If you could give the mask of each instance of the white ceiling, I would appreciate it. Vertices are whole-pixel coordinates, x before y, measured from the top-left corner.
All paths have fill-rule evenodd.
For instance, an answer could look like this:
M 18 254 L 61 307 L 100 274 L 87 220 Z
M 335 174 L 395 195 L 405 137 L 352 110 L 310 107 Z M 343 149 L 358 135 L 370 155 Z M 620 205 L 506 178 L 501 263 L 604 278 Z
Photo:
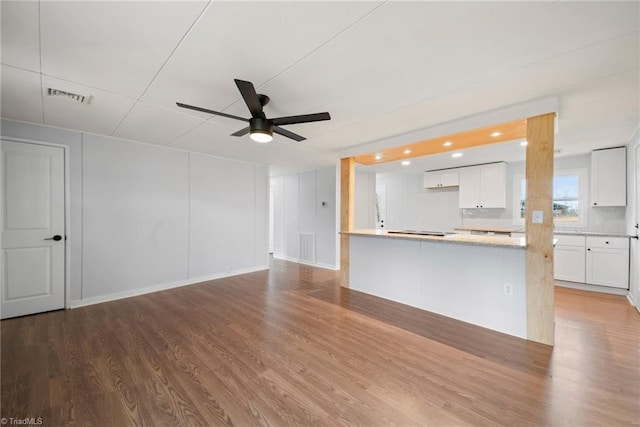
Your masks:
M 4 118 L 62 127 L 271 165 L 272 174 L 281 174 L 335 163 L 339 150 L 540 97 L 557 96 L 560 107 L 556 145 L 569 155 L 627 143 L 640 121 L 639 2 L 626 2 L 284 2 L 132 1 L 115 2 L 1 1 L 1 111 Z M 232 79 L 252 80 L 258 91 L 272 97 L 265 111 L 268 117 L 330 111 L 333 120 L 287 127 L 309 138 L 300 144 L 276 135 L 273 142 L 263 146 L 248 139 L 229 136 L 245 123 L 175 107 L 176 100 L 248 118 L 249 114 Z M 388 164 L 385 168 L 417 173 L 433 163 L 446 167 L 450 162 L 442 156 L 415 161 L 410 169 Z M 66 99 L 46 96 L 48 87 L 92 96 L 89 104 L 78 104 Z M 506 144 L 489 149 L 492 160 L 504 160 L 515 151 Z

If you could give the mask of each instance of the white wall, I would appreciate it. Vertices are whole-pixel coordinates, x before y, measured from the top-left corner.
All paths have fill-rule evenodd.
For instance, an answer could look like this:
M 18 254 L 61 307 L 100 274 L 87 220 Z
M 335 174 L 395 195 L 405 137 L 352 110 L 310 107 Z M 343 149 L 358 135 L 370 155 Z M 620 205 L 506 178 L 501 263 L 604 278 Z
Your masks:
M 358 171 L 355 174 L 354 207 L 354 229 L 371 229 L 375 228 L 375 213 L 376 183 L 376 174 Z
M 376 183 L 386 185 L 387 197 L 387 228 L 391 230 L 406 229 L 441 231 L 454 231 L 454 228 L 459 226 L 461 222 L 461 213 L 458 207 L 458 188 L 428 189 L 423 189 L 423 175 L 408 175 L 397 173 L 381 173 L 376 176 Z
M 409 212 L 407 216 L 407 221 L 408 229 L 439 231 L 444 231 L 453 232 L 455 227 L 459 227 L 461 214 L 458 208 L 458 188 L 424 189 L 423 176 L 412 176 L 409 180 L 409 193 L 407 201 Z
M 265 166 L 236 162 L 204 155 L 189 153 L 190 166 L 189 253 L 189 278 L 205 277 L 216 272 L 244 271 L 255 267 L 268 265 L 268 171 Z
M 2 120 L 2 137 L 68 145 L 70 161 L 70 192 L 69 267 L 71 306 L 78 306 L 186 284 L 217 277 L 268 268 L 268 167 L 224 159 L 130 141 L 31 124 Z
M 337 234 L 338 224 L 336 213 L 336 209 L 339 199 L 336 190 L 338 182 L 337 169 L 334 167 L 316 170 L 316 205 L 315 203 L 316 215 L 315 229 L 316 237 L 316 256 L 318 264 L 334 268 L 339 268 L 338 262 L 339 256 L 336 251 L 339 239 Z M 322 202 L 326 203 L 322 207 Z
M 331 167 L 300 173 L 275 177 L 270 180 L 275 192 L 274 225 L 274 256 L 280 258 L 334 269 L 338 268 L 337 239 L 337 216 L 336 167 Z M 310 260 L 301 260 L 300 233 L 308 233 L 313 235 L 315 239 L 315 258 Z
M 118 140 L 112 138 L 92 135 L 83 135 L 82 215 L 83 223 L 82 299 L 90 298 L 118 293 L 186 279 L 188 274 L 189 216 L 189 178 L 188 153 Z

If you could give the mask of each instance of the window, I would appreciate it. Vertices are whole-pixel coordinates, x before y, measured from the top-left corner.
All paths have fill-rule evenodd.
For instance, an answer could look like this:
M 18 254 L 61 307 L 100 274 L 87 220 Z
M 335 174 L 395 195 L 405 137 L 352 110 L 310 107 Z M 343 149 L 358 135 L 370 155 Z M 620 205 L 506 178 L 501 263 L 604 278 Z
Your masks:
M 553 179 L 553 207 L 554 225 L 559 228 L 564 227 L 586 227 L 587 223 L 586 216 L 587 197 L 586 192 L 587 174 L 586 169 L 573 169 L 571 170 L 565 170 L 555 171 Z M 514 216 L 517 224 L 523 224 L 525 219 L 526 211 L 525 201 L 526 199 L 526 181 L 523 174 L 515 176 L 515 196 Z

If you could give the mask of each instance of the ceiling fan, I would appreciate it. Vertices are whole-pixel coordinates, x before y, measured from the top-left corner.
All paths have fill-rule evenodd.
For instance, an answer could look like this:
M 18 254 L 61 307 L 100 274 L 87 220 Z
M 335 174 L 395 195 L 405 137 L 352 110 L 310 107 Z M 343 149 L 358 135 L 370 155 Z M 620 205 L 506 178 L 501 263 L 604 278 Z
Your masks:
M 176 104 L 180 107 L 234 119 L 249 122 L 249 126 L 242 129 L 230 135 L 233 136 L 243 136 L 249 133 L 251 138 L 255 141 L 261 143 L 265 143 L 270 142 L 273 138 L 273 132 L 289 138 L 299 142 L 305 140 L 306 138 L 282 128 L 279 126 L 301 123 L 330 120 L 331 118 L 328 112 L 281 117 L 268 119 L 263 112 L 263 107 L 268 104 L 270 99 L 267 95 L 257 94 L 252 82 L 235 79 L 236 84 L 251 114 L 249 119 L 178 102 Z

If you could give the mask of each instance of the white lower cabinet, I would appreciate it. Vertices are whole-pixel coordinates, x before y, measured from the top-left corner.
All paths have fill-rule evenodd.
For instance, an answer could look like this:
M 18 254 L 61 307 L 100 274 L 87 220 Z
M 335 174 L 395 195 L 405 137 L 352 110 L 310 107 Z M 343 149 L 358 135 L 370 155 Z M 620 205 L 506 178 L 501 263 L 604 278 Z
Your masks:
M 586 283 L 595 285 L 606 286 L 621 288 L 628 288 L 629 271 L 629 240 L 626 238 L 604 237 L 587 237 L 586 244 Z
M 572 235 L 553 235 L 557 242 L 554 248 L 554 278 L 558 280 L 627 289 L 629 276 L 629 239 L 624 237 L 579 236 Z
M 575 236 L 557 235 L 553 238 L 558 240 L 554 249 L 554 278 L 557 280 L 585 283 L 586 276 L 585 263 L 585 236 Z

